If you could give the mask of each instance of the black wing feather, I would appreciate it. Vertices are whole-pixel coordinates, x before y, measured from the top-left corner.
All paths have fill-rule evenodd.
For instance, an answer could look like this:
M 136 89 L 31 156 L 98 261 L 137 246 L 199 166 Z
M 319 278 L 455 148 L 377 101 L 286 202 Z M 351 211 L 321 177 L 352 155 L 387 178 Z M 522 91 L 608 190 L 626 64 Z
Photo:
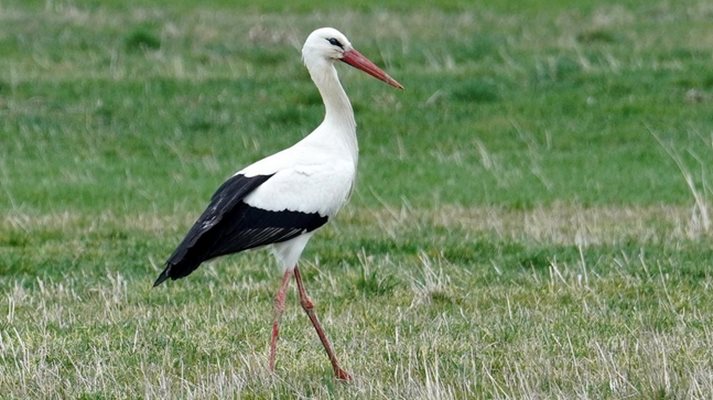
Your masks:
M 223 184 L 212 197 L 210 204 L 195 223 L 181 243 L 167 261 L 165 270 L 160 274 L 153 286 L 158 285 L 169 278 L 174 280 L 188 275 L 203 262 L 213 258 L 273 243 L 285 241 L 318 228 L 326 223 L 328 218 L 317 213 L 306 213 L 286 210 L 280 211 L 269 211 L 247 205 L 241 200 L 272 176 L 268 175 L 249 177 L 235 175 Z

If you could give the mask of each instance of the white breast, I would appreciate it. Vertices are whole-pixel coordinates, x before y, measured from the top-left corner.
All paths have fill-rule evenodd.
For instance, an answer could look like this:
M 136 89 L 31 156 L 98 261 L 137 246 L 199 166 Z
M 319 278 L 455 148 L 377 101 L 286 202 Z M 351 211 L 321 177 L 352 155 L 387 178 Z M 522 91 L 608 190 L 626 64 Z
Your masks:
M 249 205 L 272 211 L 290 210 L 311 213 L 316 212 L 324 216 L 333 216 L 347 201 L 355 178 L 356 168 L 353 160 L 341 152 L 330 152 L 314 148 L 307 144 L 294 146 L 257 162 L 237 173 L 249 176 L 275 174 L 243 200 Z

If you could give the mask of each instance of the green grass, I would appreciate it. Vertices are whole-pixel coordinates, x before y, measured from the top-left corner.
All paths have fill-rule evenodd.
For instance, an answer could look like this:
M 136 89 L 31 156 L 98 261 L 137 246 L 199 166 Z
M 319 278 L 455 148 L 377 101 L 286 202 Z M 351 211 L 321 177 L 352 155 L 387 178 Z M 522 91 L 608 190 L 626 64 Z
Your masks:
M 413 3 L 360 1 L 345 9 L 335 2 L 173 2 L 25 1 L 0 1 L 0 385 L 2 398 L 659 398 L 709 398 L 713 396 L 713 286 L 710 208 L 713 167 L 713 45 L 712 8 L 706 1 L 660 2 L 529 1 Z M 402 93 L 340 64 L 339 71 L 357 113 L 361 154 L 357 189 L 347 209 L 311 242 L 302 259 L 306 283 L 336 350 L 355 383 L 335 384 L 324 352 L 292 292 L 288 298 L 275 375 L 266 372 L 272 301 L 280 276 L 268 252 L 252 252 L 211 262 L 186 279 L 155 290 L 150 287 L 163 263 L 221 181 L 247 163 L 292 144 L 317 125 L 323 113 L 321 101 L 299 59 L 300 44 L 312 29 L 326 24 L 344 31 L 358 48 L 407 87 Z

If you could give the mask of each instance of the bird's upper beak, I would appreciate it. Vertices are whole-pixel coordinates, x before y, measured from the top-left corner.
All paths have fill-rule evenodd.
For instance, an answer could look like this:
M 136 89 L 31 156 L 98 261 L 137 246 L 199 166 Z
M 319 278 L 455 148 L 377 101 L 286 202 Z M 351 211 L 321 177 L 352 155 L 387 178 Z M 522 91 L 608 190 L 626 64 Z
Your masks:
M 340 60 L 356 68 L 365 72 L 378 79 L 383 81 L 392 86 L 401 89 L 405 89 L 402 85 L 391 77 L 372 62 L 355 49 L 344 51 L 343 56 Z

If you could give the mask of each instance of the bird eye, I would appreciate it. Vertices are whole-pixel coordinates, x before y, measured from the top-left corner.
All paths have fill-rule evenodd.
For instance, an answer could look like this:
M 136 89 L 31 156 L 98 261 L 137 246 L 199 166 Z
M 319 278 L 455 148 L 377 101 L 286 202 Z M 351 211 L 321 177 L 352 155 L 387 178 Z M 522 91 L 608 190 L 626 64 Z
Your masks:
M 343 49 L 344 48 L 342 44 L 338 39 L 334 38 L 330 38 L 326 40 L 332 45 L 337 46 Z

